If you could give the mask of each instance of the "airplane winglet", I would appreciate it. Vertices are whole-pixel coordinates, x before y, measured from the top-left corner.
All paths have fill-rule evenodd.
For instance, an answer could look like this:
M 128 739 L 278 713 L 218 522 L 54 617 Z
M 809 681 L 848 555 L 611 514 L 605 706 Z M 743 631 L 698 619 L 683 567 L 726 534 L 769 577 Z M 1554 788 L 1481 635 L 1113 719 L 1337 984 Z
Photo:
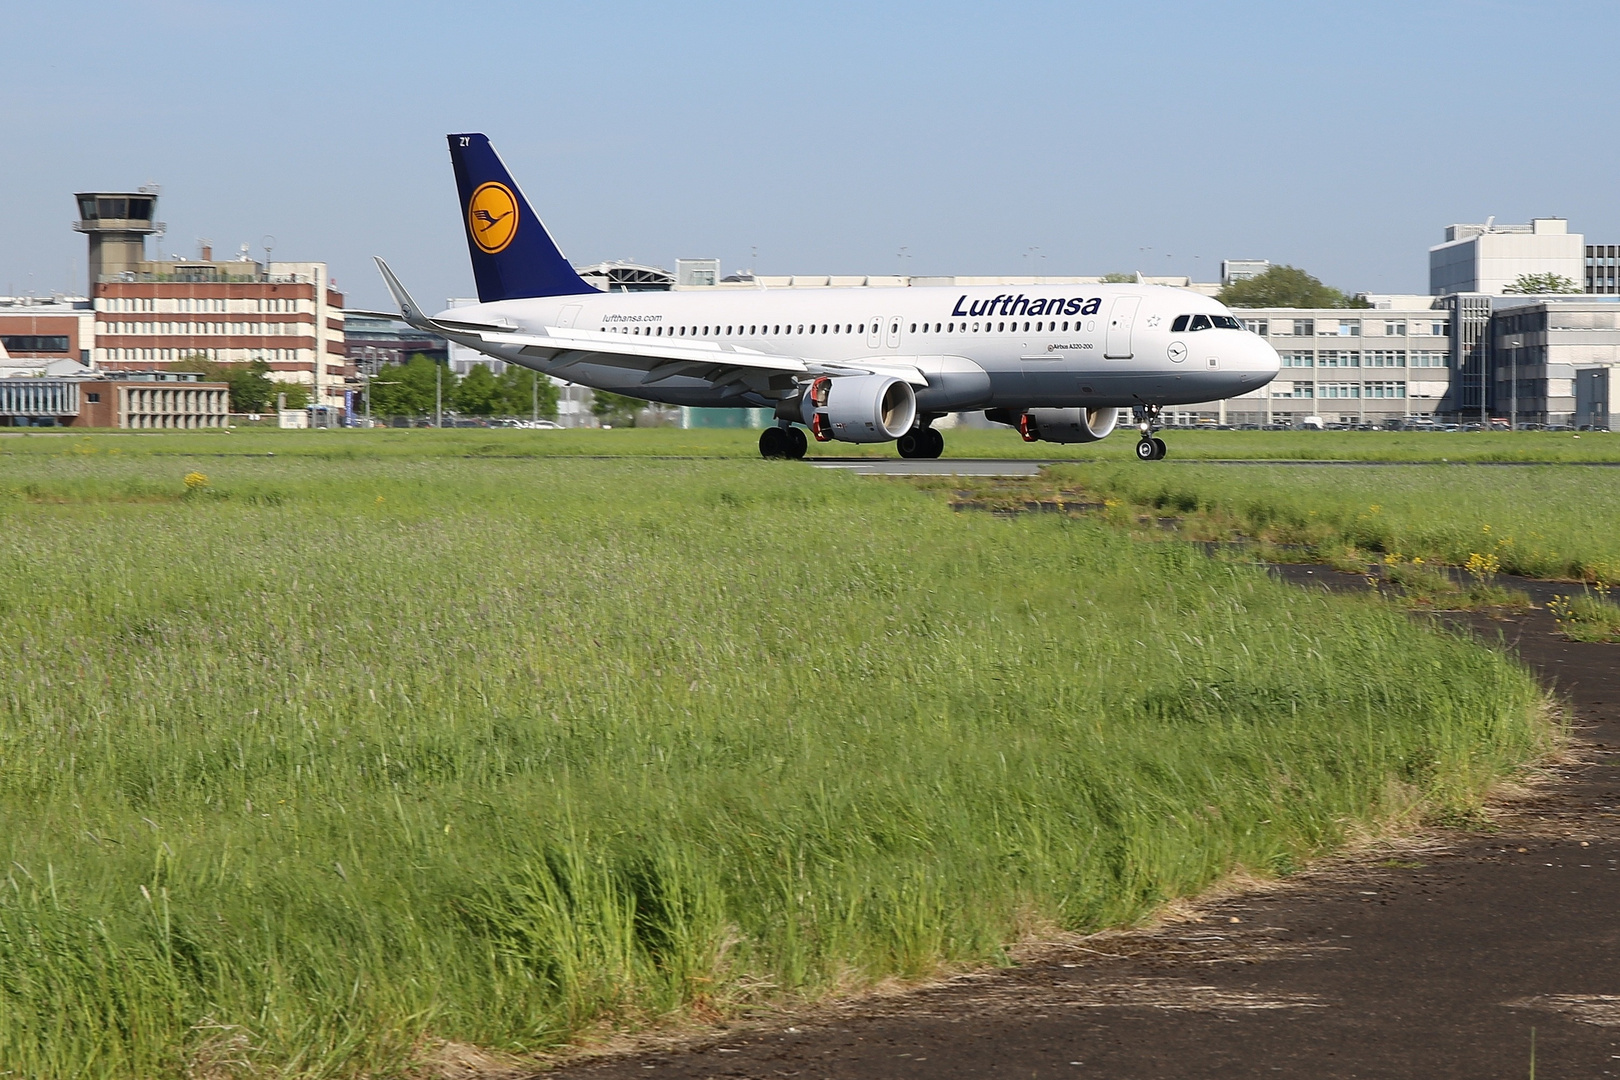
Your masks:
M 384 280 L 386 286 L 399 306 L 404 320 L 414 328 L 426 330 L 431 328 L 431 321 L 422 312 L 403 285 L 382 258 L 373 256 L 375 261 Z

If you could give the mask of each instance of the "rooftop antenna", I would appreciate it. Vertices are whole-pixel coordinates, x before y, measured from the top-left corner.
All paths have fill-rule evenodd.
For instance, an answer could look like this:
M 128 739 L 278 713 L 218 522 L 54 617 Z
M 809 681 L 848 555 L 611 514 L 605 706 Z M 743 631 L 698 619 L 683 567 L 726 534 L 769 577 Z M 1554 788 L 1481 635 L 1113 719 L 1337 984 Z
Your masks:
M 261 240 L 261 246 L 265 252 L 265 269 L 268 274 L 271 258 L 271 254 L 277 239 L 272 235 L 266 234 Z

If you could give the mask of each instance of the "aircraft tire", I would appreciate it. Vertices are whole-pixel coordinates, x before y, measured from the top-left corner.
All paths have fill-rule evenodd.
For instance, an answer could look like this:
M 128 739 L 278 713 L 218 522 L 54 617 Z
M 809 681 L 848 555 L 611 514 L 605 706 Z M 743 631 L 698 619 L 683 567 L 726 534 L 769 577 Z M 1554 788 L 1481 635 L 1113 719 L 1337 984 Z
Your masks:
M 808 447 L 808 441 L 805 431 L 798 427 L 789 427 L 786 431 L 788 442 L 788 448 L 787 457 L 793 460 L 802 460 L 806 455 Z
M 1155 437 L 1152 440 L 1155 446 L 1155 453 L 1154 460 L 1161 460 L 1165 458 L 1167 454 L 1167 445 L 1161 438 Z
M 919 429 L 915 428 L 901 435 L 896 441 L 896 448 L 901 457 L 907 459 L 913 459 L 926 457 L 926 444 L 924 432 L 930 429 Z
M 921 456 L 931 459 L 937 459 L 942 455 L 945 445 L 944 435 L 936 429 L 928 428 L 923 430 L 926 438 L 924 452 Z
M 1157 460 L 1159 456 L 1158 446 L 1156 444 L 1158 440 L 1147 438 L 1143 438 L 1136 443 L 1135 452 L 1137 459 L 1143 462 Z
M 763 430 L 759 439 L 759 450 L 762 457 L 766 459 L 784 459 L 790 456 L 789 452 L 790 448 L 789 437 L 782 428 L 773 426 Z

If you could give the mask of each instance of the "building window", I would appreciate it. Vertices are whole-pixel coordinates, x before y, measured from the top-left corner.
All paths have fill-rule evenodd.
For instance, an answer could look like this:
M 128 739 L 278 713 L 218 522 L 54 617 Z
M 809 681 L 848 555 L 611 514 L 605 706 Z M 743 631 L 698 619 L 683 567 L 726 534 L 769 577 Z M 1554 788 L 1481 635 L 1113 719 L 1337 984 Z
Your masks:
M 1385 336 L 1405 336 L 1407 331 L 1407 327 L 1405 322 L 1400 322 L 1386 321 L 1384 324 L 1384 332 Z
M 1292 383 L 1275 383 L 1272 393 L 1273 398 L 1310 398 L 1314 396 L 1314 384 L 1307 382 L 1296 382 Z
M 1369 382 L 1365 384 L 1365 398 L 1395 398 L 1404 399 L 1406 395 L 1406 383 L 1398 381 L 1386 381 L 1382 382 Z
M 1314 353 L 1307 351 L 1302 352 L 1286 352 L 1279 354 L 1281 367 L 1309 368 L 1314 366 Z
M 1297 319 L 1293 321 L 1293 334 L 1296 336 L 1314 336 L 1315 332 L 1315 321 L 1311 319 Z
M 1361 394 L 1361 386 L 1357 383 L 1324 383 L 1319 386 L 1318 396 L 1322 398 L 1359 398 Z
M 1327 350 L 1318 352 L 1318 367 L 1327 368 L 1337 367 L 1341 368 L 1361 366 L 1361 352 L 1353 350 Z
M 88 403 L 96 404 L 100 402 L 100 397 L 99 392 L 88 392 L 86 396 Z
M 1242 321 L 1245 328 L 1251 332 L 1263 337 L 1268 335 L 1269 324 L 1267 319 L 1243 319 Z
M 41 352 L 66 353 L 69 349 L 69 338 L 65 335 L 2 335 L 0 339 L 0 344 L 7 353 L 37 353 Z
M 1406 352 L 1402 350 L 1369 350 L 1364 353 L 1364 367 L 1406 367 Z

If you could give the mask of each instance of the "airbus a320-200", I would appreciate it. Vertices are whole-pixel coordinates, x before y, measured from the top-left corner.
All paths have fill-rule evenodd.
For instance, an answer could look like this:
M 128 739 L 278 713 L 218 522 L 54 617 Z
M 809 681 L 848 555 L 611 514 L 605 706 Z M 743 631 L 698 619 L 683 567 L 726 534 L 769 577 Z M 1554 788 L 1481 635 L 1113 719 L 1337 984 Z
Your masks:
M 567 262 L 484 134 L 447 136 L 480 303 L 427 317 L 380 258 L 378 266 L 406 321 L 499 360 L 589 387 L 671 405 L 773 409 L 775 421 L 759 438 L 764 457 L 802 458 L 810 441 L 894 442 L 902 458 L 937 458 L 945 442 L 932 423 L 949 413 L 984 410 L 989 419 L 1014 426 L 1026 441 L 1091 442 L 1110 435 L 1128 408 L 1139 426 L 1138 459 L 1159 460 L 1167 450 L 1157 433 L 1164 406 L 1224 399 L 1263 387 L 1279 372 L 1278 354 L 1217 301 L 1188 291 L 1144 284 L 1039 285 L 995 288 L 922 287 L 603 292 L 583 280 Z

